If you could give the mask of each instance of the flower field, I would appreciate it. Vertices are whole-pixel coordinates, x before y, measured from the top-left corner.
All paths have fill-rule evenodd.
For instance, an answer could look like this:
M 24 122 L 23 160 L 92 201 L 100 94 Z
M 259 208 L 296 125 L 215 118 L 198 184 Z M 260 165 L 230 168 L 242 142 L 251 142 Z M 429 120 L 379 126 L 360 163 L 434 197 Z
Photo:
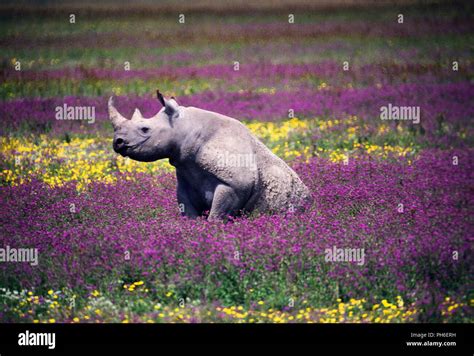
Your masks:
M 68 13 L 60 10 L 7 18 L 0 23 L 1 64 L 0 71 L 0 193 L 1 201 L 0 248 L 36 248 L 39 263 L 0 261 L 0 322 L 65 323 L 229 322 L 234 323 L 345 323 L 472 322 L 474 259 L 473 249 L 474 157 L 474 63 L 472 59 L 473 23 L 468 4 L 455 8 L 406 6 L 403 24 L 396 21 L 401 10 L 387 6 L 363 11 L 341 6 L 338 10 L 295 12 L 295 23 L 288 23 L 288 12 L 273 7 L 256 14 L 238 8 L 223 15 L 216 9 L 205 14 L 190 7 L 183 25 L 173 13 L 137 11 L 130 16 L 118 10 L 107 15 L 98 10 L 77 9 L 76 23 L 70 23 Z M 182 218 L 177 205 L 175 169 L 166 161 L 142 163 L 117 155 L 112 148 L 113 130 L 107 115 L 107 99 L 114 93 L 118 110 L 128 118 L 136 107 L 148 118 L 161 108 L 153 93 L 157 89 L 186 106 L 195 106 L 237 118 L 293 168 L 310 189 L 315 202 L 304 212 L 279 215 L 254 214 L 224 222 Z M 420 107 L 420 120 L 381 120 L 381 108 L 388 105 Z M 95 108 L 94 120 L 58 120 L 54 112 L 63 105 Z M 327 261 L 328 248 L 364 250 L 364 261 Z

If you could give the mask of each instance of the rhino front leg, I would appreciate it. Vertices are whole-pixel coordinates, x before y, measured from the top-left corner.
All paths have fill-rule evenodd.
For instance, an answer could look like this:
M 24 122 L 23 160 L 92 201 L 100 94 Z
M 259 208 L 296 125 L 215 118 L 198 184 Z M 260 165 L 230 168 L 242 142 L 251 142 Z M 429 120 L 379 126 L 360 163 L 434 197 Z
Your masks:
M 238 212 L 243 206 L 242 201 L 242 197 L 239 196 L 234 189 L 224 184 L 221 184 L 216 187 L 209 215 L 208 220 L 217 220 L 221 219 L 226 216 L 232 215 Z
M 191 218 L 195 218 L 201 215 L 194 206 L 189 198 L 185 188 L 185 183 L 182 181 L 178 180 L 177 193 L 178 206 L 180 211 L 181 215 L 184 216 Z

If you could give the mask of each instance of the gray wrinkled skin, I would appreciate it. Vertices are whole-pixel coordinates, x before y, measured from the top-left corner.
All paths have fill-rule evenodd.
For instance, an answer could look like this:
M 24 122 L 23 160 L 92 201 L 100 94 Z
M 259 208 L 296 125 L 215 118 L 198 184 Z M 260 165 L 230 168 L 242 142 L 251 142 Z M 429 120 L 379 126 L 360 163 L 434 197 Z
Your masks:
M 109 115 L 114 127 L 113 149 L 123 156 L 127 156 L 134 160 L 147 162 L 168 158 L 171 165 L 176 167 L 178 201 L 182 215 L 193 218 L 200 216 L 209 211 L 208 219 L 220 219 L 226 216 L 232 216 L 255 211 L 274 213 L 301 210 L 305 202 L 311 201 L 310 192 L 297 175 L 286 163 L 275 155 L 248 130 L 246 126 L 235 119 L 216 113 L 192 107 L 179 106 L 174 99 L 162 99 L 165 106 L 153 117 L 146 120 L 136 108 L 131 120 L 126 120 L 115 108 L 111 97 L 109 103 Z

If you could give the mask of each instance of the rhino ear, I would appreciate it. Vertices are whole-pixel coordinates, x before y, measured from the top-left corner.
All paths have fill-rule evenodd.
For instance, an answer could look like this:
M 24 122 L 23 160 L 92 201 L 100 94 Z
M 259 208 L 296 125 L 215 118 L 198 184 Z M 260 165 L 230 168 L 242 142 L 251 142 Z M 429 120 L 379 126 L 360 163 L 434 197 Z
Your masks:
M 161 94 L 159 90 L 157 90 L 157 97 L 160 102 L 164 107 L 165 109 L 165 113 L 171 117 L 175 117 L 178 115 L 178 111 L 179 105 L 176 101 L 174 97 L 168 100 Z
M 158 89 L 156 92 L 157 93 L 157 97 L 161 104 L 164 106 L 166 105 L 165 100 L 163 96 Z

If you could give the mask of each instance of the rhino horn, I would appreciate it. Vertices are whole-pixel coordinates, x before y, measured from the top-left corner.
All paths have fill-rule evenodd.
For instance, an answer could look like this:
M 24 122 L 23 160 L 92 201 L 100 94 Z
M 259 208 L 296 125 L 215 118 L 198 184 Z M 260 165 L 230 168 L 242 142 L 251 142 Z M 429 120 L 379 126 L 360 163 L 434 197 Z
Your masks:
M 137 108 L 136 108 L 132 116 L 131 120 L 138 119 L 142 118 L 142 115 L 139 109 Z
M 127 121 L 127 119 L 122 116 L 117 110 L 114 105 L 114 98 L 112 95 L 109 99 L 108 103 L 109 117 L 113 125 L 116 126 L 125 121 Z

